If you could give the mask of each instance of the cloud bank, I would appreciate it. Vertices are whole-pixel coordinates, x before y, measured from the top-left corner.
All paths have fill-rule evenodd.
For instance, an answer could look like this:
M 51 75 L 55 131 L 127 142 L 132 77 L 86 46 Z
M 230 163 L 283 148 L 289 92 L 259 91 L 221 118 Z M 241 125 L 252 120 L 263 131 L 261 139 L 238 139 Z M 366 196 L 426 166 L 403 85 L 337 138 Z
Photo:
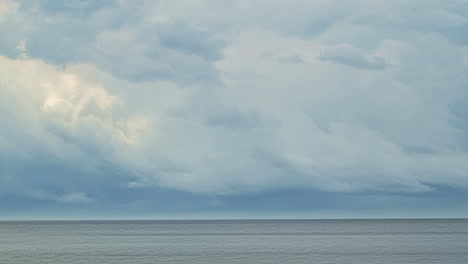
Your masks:
M 91 203 L 104 199 L 111 190 L 152 188 L 174 190 L 212 196 L 260 193 L 288 189 L 300 189 L 351 193 L 370 192 L 421 193 L 443 188 L 465 189 L 468 183 L 468 74 L 468 37 L 467 1 L 295 1 L 286 3 L 281 1 L 174 1 L 20 1 L 2 0 L 0 4 L 0 122 L 0 191 L 5 194 L 68 203 Z

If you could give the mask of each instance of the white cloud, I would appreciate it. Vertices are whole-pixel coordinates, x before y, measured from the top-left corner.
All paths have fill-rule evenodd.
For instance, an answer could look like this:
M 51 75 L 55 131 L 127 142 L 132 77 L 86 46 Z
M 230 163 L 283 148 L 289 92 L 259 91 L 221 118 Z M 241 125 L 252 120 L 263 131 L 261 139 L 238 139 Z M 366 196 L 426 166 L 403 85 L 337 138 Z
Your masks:
M 11 59 L 0 57 L 1 68 L 0 73 L 0 101 L 2 105 L 2 112 L 8 113 L 9 118 L 3 122 L 15 124 L 22 129 L 21 133 L 26 133 L 40 142 L 40 146 L 22 146 L 22 142 L 13 142 L 19 152 L 30 151 L 38 147 L 46 150 L 51 155 L 80 169 L 93 171 L 95 166 L 93 158 L 100 155 L 118 165 L 120 158 L 124 158 L 127 152 L 139 146 L 149 123 L 144 117 L 127 113 L 123 102 L 117 97 L 98 84 L 87 81 L 80 73 L 67 70 L 61 70 L 49 64 L 37 60 Z
M 16 2 L 9 0 L 0 0 L 0 20 L 1 22 L 2 18 L 6 16 L 14 13 L 17 11 L 18 5 Z

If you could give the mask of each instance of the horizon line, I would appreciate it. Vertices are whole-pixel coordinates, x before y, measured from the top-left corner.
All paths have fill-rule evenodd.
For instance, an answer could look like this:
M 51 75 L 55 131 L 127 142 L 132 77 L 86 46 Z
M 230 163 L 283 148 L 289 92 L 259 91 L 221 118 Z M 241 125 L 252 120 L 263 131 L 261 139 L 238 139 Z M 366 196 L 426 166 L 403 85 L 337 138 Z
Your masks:
M 9 220 L 5 219 L 0 219 L 0 222 L 128 222 L 132 221 L 141 222 L 155 222 L 162 221 L 160 222 L 171 221 L 238 221 L 321 221 L 352 220 L 468 220 L 468 217 L 423 217 L 419 218 L 409 217 L 408 218 L 402 217 L 395 218 L 203 218 L 205 219 L 199 218 L 173 219 L 105 219 L 13 219 Z

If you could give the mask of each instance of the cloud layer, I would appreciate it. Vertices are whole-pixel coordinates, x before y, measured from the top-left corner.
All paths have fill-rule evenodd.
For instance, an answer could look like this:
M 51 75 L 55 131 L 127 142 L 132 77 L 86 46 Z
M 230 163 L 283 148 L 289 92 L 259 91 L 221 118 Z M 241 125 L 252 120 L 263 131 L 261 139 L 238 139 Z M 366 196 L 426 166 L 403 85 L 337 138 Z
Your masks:
M 440 188 L 465 189 L 468 183 L 468 54 L 466 33 L 468 28 L 468 1 L 292 1 L 227 1 L 222 4 L 215 1 L 65 1 L 21 1 L 1 0 L 0 5 L 0 122 L 0 191 L 5 194 L 66 203 L 91 203 L 105 199 L 110 192 L 146 188 L 175 190 L 212 196 L 300 189 L 334 192 L 430 192 Z

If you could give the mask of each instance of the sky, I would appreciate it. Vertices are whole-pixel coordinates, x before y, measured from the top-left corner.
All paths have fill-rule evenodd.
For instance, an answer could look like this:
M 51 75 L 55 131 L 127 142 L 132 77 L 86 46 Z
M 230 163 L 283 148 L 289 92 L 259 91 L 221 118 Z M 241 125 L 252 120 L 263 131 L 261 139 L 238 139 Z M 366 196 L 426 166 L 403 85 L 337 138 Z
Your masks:
M 468 36 L 468 0 L 250 0 L 0 0 L 0 220 L 19 219 L 172 219 L 235 218 L 363 218 L 468 217 Z

